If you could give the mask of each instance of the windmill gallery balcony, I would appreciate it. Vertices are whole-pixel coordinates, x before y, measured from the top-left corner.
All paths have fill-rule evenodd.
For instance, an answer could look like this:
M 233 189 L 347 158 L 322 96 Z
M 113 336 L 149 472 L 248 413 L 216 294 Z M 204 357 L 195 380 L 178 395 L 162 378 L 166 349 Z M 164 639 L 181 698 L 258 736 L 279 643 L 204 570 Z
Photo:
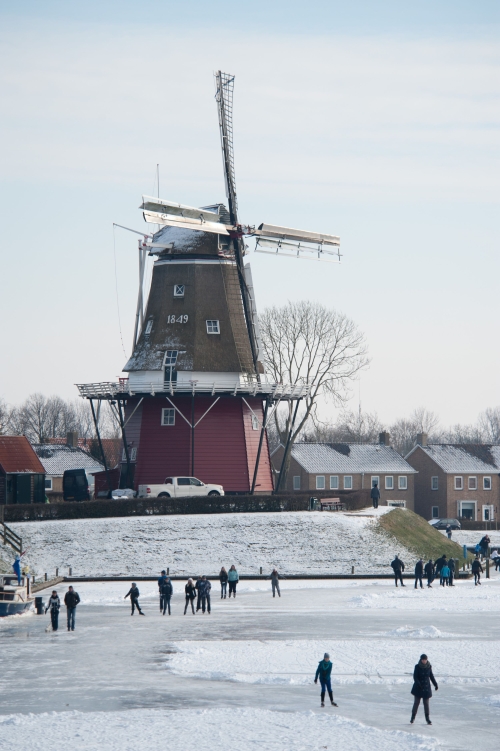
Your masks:
M 308 396 L 310 385 L 301 383 L 291 384 L 282 384 L 251 381 L 245 381 L 230 382 L 223 380 L 216 380 L 212 382 L 195 380 L 171 382 L 162 386 L 152 383 L 139 383 L 132 388 L 128 378 L 122 378 L 115 382 L 104 382 L 81 384 L 77 384 L 81 397 L 89 399 L 113 399 L 117 397 L 125 398 L 137 394 L 149 394 L 153 396 L 167 394 L 172 396 L 176 394 L 189 395 L 259 396 L 270 401 L 285 401 L 302 399 Z

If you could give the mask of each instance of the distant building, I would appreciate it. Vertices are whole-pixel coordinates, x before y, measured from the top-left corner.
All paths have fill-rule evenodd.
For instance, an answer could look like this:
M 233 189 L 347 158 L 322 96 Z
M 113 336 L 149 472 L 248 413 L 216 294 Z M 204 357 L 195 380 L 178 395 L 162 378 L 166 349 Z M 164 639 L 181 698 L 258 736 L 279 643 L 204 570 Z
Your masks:
M 498 513 L 500 490 L 500 445 L 460 444 L 428 444 L 427 436 L 424 432 L 418 436 L 416 445 L 405 458 L 418 473 L 415 480 L 415 511 L 428 520 L 435 518 L 459 518 L 477 521 L 489 521 L 494 519 Z
M 337 490 L 349 490 L 370 489 L 377 483 L 381 496 L 379 504 L 414 509 L 414 478 L 416 471 L 389 444 L 389 433 L 381 433 L 379 444 L 335 443 L 295 443 L 292 449 L 290 467 L 287 478 L 286 487 L 281 490 L 301 492 L 330 491 L 332 498 Z M 275 471 L 279 472 L 283 455 L 283 446 L 273 451 L 272 460 Z
M 100 472 L 104 469 L 103 465 L 87 452 L 76 446 L 66 444 L 64 445 L 51 443 L 45 444 L 33 444 L 33 449 L 43 466 L 45 473 L 45 491 L 50 500 L 51 495 L 63 492 L 63 475 L 66 470 L 75 469 L 84 469 L 90 473 Z M 72 443 L 71 434 L 68 434 L 68 441 Z
M 76 432 L 69 432 L 66 438 L 50 438 L 45 442 L 52 445 L 68 445 L 82 449 L 96 457 L 97 461 L 101 461 L 100 448 L 96 438 L 80 438 Z M 122 456 L 123 451 L 121 438 L 102 438 L 101 441 L 106 458 L 108 468 L 115 468 L 123 461 Z
M 45 501 L 45 469 L 25 436 L 0 436 L 0 504 L 13 504 L 40 503 Z

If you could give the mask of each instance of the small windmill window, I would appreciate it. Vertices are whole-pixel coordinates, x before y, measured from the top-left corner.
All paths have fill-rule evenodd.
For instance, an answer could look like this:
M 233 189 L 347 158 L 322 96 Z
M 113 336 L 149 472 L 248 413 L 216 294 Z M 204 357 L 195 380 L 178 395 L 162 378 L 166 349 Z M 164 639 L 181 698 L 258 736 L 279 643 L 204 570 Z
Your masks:
M 175 425 L 175 408 L 162 408 L 162 417 L 161 426 L 171 426 Z
M 219 320 L 208 320 L 206 321 L 207 329 L 207 333 L 210 334 L 220 334 L 220 331 Z
M 147 322 L 145 331 L 145 335 L 149 335 L 151 332 L 153 324 L 153 320 L 151 317 Z
M 180 285 L 176 284 L 175 286 L 174 284 L 174 297 L 184 297 L 185 291 L 185 285 Z

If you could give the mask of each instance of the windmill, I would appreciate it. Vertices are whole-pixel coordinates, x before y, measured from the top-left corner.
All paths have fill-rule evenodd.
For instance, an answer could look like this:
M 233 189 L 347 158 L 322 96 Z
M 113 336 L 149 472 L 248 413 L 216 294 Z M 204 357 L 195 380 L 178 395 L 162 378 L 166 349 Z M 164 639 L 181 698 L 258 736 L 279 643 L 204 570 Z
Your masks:
M 233 151 L 233 104 L 234 76 L 218 71 L 214 75 L 227 203 L 196 207 L 145 195 L 140 206 L 146 222 L 159 227 L 139 240 L 139 289 L 132 355 L 123 369 L 130 375 L 116 383 L 78 384 L 81 396 L 92 401 L 109 400 L 121 424 L 124 452 L 120 487 L 162 482 L 167 475 L 198 475 L 203 481 L 221 483 L 228 492 L 271 492 L 272 474 L 265 427 L 281 401 L 296 401 L 295 412 L 308 391 L 308 384 L 278 384 L 269 382 L 260 359 L 259 332 L 250 266 L 245 262 L 247 237 L 255 238 L 257 252 L 340 261 L 339 237 L 262 223 L 258 227 L 239 222 Z M 149 294 L 144 308 L 144 273 L 147 255 L 155 257 Z

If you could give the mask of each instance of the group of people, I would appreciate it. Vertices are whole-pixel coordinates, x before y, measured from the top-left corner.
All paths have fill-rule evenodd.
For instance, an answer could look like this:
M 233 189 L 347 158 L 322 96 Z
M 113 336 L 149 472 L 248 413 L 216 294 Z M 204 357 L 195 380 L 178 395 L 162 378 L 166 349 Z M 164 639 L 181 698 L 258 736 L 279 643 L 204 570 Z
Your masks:
M 425 565 L 422 557 L 416 562 L 414 573 L 415 578 L 414 585 L 414 589 L 423 588 L 423 582 L 424 576 L 427 580 L 427 588 L 432 588 L 432 583 L 438 579 L 441 586 L 455 586 L 454 581 L 456 573 L 456 560 L 443 555 L 434 562 L 431 558 Z M 402 575 L 405 569 L 405 564 L 397 554 L 391 564 L 394 574 L 396 588 L 399 582 L 402 587 L 406 586 L 403 581 Z M 472 562 L 471 571 L 474 577 L 474 582 L 476 586 L 481 584 L 480 578 L 483 571 L 483 567 L 478 553 Z M 496 570 L 500 568 L 500 556 L 497 552 L 497 557 L 494 557 Z
M 75 626 L 76 608 L 80 600 L 78 593 L 74 590 L 73 586 L 69 586 L 68 590 L 64 597 L 64 601 L 67 611 L 67 631 L 75 631 Z M 51 625 L 53 631 L 57 631 L 59 626 L 59 614 L 61 605 L 57 590 L 53 590 L 46 607 L 45 614 L 50 611 Z

